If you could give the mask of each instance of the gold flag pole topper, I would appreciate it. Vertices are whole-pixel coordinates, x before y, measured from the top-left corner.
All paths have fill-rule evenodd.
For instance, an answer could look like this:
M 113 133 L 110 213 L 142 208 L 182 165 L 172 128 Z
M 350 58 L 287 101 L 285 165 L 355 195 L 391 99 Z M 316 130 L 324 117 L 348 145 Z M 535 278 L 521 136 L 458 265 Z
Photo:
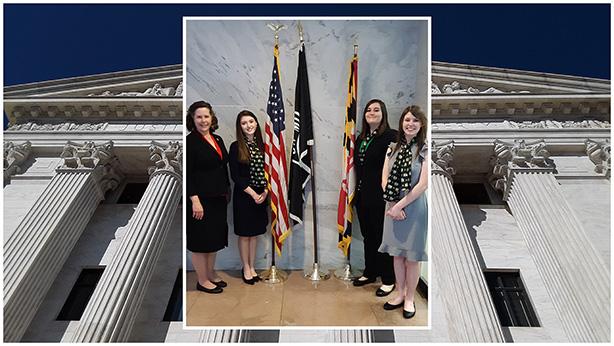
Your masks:
M 274 35 L 275 41 L 275 46 L 279 45 L 278 44 L 279 38 L 279 31 L 283 30 L 286 28 L 285 25 L 281 24 L 268 23 L 267 26 L 269 28 L 274 32 L 275 36 Z

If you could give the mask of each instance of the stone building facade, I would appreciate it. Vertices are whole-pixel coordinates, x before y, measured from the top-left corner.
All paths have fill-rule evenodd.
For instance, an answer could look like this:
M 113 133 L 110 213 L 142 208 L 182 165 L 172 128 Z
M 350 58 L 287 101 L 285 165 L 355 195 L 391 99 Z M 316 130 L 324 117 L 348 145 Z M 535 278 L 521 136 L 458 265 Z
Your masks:
M 4 110 L 11 124 L 4 132 L 4 341 L 251 341 L 288 342 L 300 340 L 328 342 L 417 341 L 569 342 L 610 341 L 610 82 L 604 80 L 434 62 L 432 66 L 431 102 L 432 126 L 431 223 L 432 263 L 429 277 L 431 330 L 240 330 L 236 329 L 182 330 L 182 321 L 166 321 L 167 313 L 177 299 L 175 289 L 183 259 L 181 199 L 182 173 L 182 67 L 178 65 L 15 86 L 4 88 Z M 84 270 L 104 268 L 79 320 L 62 319 L 68 299 Z M 531 312 L 532 327 L 509 325 L 498 304 L 498 293 L 510 300 L 522 296 L 523 312 Z M 500 279 L 511 272 L 523 287 L 494 287 L 489 277 Z

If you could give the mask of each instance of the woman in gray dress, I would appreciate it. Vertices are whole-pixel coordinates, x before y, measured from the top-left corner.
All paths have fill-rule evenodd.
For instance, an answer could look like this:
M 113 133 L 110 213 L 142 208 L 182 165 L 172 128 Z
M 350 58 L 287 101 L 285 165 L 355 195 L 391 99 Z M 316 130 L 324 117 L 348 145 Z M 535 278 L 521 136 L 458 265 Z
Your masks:
M 379 252 L 387 253 L 394 257 L 394 267 L 396 280 L 396 296 L 384 305 L 384 309 L 392 310 L 403 306 L 403 316 L 408 319 L 415 315 L 414 297 L 420 274 L 420 261 L 427 261 L 425 246 L 427 234 L 427 203 L 425 193 L 428 183 L 428 151 L 426 143 L 427 123 L 427 118 L 418 106 L 413 105 L 404 110 L 399 121 L 399 135 L 396 142 L 390 145 L 384 164 L 382 178 L 382 186 L 386 202 L 383 237 Z

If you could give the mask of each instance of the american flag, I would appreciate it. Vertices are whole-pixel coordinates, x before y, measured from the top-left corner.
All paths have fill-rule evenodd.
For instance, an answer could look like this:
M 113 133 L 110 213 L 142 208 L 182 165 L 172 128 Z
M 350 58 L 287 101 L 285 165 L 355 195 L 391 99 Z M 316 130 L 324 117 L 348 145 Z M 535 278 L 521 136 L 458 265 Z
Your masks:
M 279 57 L 279 52 L 277 44 L 274 49 L 274 63 L 267 107 L 267 112 L 268 116 L 265 126 L 265 174 L 267 179 L 272 213 L 271 229 L 274 239 L 277 253 L 281 256 L 281 249 L 283 242 L 290 232 L 287 202 L 287 172 L 286 153 L 284 141 L 285 120 L 285 116 L 281 86 L 280 81 L 278 57 Z
M 357 97 L 357 75 L 358 59 L 355 53 L 350 64 L 350 74 L 348 86 L 348 94 L 346 104 L 346 109 L 345 126 L 343 144 L 343 174 L 338 205 L 338 216 L 337 225 L 339 233 L 339 239 L 338 246 L 347 258 L 352 236 L 352 208 L 354 197 L 355 183 L 354 164 L 353 160 L 355 147 L 355 130 L 357 107 L 356 109 Z

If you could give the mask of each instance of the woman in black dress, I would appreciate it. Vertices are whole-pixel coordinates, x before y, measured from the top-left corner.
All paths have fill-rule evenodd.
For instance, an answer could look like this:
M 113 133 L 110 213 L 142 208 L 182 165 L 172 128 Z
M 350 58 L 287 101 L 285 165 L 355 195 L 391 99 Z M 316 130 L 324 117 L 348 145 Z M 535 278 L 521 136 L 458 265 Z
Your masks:
M 381 277 L 382 285 L 376 292 L 376 296 L 386 296 L 394 289 L 395 277 L 392 257 L 385 253 L 377 252 L 382 240 L 385 206 L 381 184 L 383 164 L 388 145 L 396 139 L 397 131 L 389 128 L 386 106 L 382 100 L 372 99 L 366 105 L 363 113 L 362 128 L 357 141 L 354 160 L 356 176 L 356 206 L 361 230 L 364 240 L 365 269 L 362 276 L 353 281 L 353 286 L 363 286 L 376 281 L 377 277 Z
M 256 117 L 253 113 L 247 110 L 243 110 L 238 115 L 236 121 L 236 132 L 237 140 L 231 144 L 229 152 L 229 159 L 231 176 L 234 182 L 233 195 L 233 209 L 234 231 L 238 236 L 239 251 L 243 267 L 242 273 L 244 282 L 251 285 L 260 280 L 254 268 L 257 240 L 257 236 L 265 233 L 268 222 L 266 198 L 268 193 L 266 179 L 264 173 L 264 145 L 261 130 Z
M 212 133 L 217 127 L 217 119 L 210 104 L 203 101 L 197 101 L 190 106 L 187 113 L 187 127 L 191 132 L 186 138 L 187 160 L 186 176 L 187 180 L 187 234 L 186 239 L 187 247 L 192 253 L 192 262 L 198 277 L 197 290 L 209 293 L 221 293 L 227 284 L 218 277 L 214 270 L 216 252 L 228 245 L 227 206 L 229 194 L 228 164 L 228 155 L 222 138 Z

